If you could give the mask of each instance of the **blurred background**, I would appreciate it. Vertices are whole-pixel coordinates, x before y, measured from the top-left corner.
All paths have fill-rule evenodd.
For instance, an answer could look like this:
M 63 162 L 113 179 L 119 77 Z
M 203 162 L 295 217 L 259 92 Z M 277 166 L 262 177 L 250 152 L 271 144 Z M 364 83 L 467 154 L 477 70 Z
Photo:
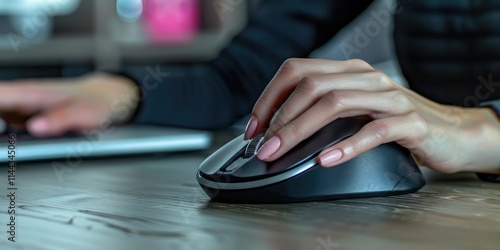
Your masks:
M 44 77 L 75 76 L 94 70 L 120 70 L 126 67 L 143 67 L 142 64 L 152 64 L 161 63 L 178 64 L 207 61 L 215 57 L 222 48 L 229 42 L 230 38 L 244 27 L 248 16 L 260 0 L 208 0 L 25 0 L 0 0 L 0 80 L 31 77 Z
M 262 0 L 0 0 L 0 80 L 36 77 L 58 77 L 76 76 L 95 70 L 117 70 L 144 69 L 146 65 L 166 64 L 173 65 L 207 61 L 216 57 L 222 48 L 245 26 L 248 18 Z M 390 0 L 377 0 L 367 11 L 342 31 L 328 44 L 310 56 L 315 57 L 342 60 L 347 59 L 340 49 L 342 42 L 352 43 L 354 27 L 362 27 L 374 18 L 369 14 L 372 9 L 386 10 Z M 364 59 L 371 63 L 379 63 L 394 57 L 390 33 L 393 24 L 382 27 L 380 34 L 372 38 L 370 44 L 351 57 Z

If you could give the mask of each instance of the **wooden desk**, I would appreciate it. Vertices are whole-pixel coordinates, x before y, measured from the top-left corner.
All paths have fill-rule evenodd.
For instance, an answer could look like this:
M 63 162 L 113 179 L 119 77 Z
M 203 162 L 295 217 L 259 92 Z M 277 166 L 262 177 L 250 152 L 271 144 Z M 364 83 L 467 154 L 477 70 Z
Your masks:
M 7 242 L 7 232 L 6 171 L 1 171 L 0 249 L 62 249 L 66 250 L 89 249 L 212 249 L 216 250 L 271 249 L 304 249 L 308 250 L 361 249 L 500 249 L 500 184 L 479 182 L 473 175 L 465 174 L 451 176 L 447 180 L 433 179 L 418 193 L 400 196 L 279 205 L 245 205 L 212 203 L 197 185 L 195 174 L 199 165 L 209 152 L 198 152 L 159 158 L 151 157 L 84 161 L 70 173 L 65 173 L 59 181 L 50 163 L 19 164 L 17 175 L 17 243 Z

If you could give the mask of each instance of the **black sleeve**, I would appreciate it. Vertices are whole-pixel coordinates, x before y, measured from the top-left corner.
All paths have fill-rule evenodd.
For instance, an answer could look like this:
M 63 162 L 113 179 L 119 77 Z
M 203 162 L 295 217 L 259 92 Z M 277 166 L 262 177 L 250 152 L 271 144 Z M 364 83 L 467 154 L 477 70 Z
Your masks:
M 167 66 L 158 66 L 142 72 L 123 72 L 132 77 L 142 88 L 144 97 L 133 122 L 203 129 L 214 129 L 231 125 L 234 121 L 250 112 L 254 103 L 280 66 L 286 59 L 294 57 L 306 57 L 315 49 L 327 42 L 334 34 L 351 21 L 370 4 L 372 0 L 350 1 L 316 0 L 269 0 L 262 4 L 256 14 L 251 17 L 247 26 L 216 59 L 208 63 L 193 65 L 171 72 L 165 77 L 161 74 L 152 77 L 151 71 L 164 71 Z M 159 79 L 157 86 L 154 85 L 155 77 Z

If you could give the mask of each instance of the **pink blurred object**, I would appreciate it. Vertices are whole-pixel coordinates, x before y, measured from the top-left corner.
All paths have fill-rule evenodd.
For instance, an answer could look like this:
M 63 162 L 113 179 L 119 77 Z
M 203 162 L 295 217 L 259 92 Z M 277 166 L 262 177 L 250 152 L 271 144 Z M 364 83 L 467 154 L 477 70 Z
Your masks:
M 144 0 L 144 19 L 146 27 L 146 30 L 152 42 L 164 44 L 181 43 L 189 42 L 199 31 L 200 13 L 198 0 Z

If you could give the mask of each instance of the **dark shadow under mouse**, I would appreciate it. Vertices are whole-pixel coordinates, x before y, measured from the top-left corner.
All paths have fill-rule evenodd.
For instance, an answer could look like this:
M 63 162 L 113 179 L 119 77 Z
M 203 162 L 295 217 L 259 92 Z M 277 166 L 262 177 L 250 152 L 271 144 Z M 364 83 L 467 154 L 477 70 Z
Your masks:
M 200 185 L 210 198 L 215 201 L 241 203 L 281 203 L 328 200 L 337 199 L 394 195 L 414 192 L 420 189 L 425 183 L 423 176 L 407 149 L 393 142 L 381 145 L 335 167 L 325 168 L 319 165 L 316 158 L 321 151 L 354 134 L 370 121 L 368 116 L 355 117 L 338 119 L 324 127 L 281 157 L 273 162 L 265 162 L 258 159 L 255 155 L 259 148 L 262 141 L 263 133 L 253 139 L 245 141 L 242 135 L 234 139 L 209 156 L 201 165 L 197 174 L 197 179 Z

